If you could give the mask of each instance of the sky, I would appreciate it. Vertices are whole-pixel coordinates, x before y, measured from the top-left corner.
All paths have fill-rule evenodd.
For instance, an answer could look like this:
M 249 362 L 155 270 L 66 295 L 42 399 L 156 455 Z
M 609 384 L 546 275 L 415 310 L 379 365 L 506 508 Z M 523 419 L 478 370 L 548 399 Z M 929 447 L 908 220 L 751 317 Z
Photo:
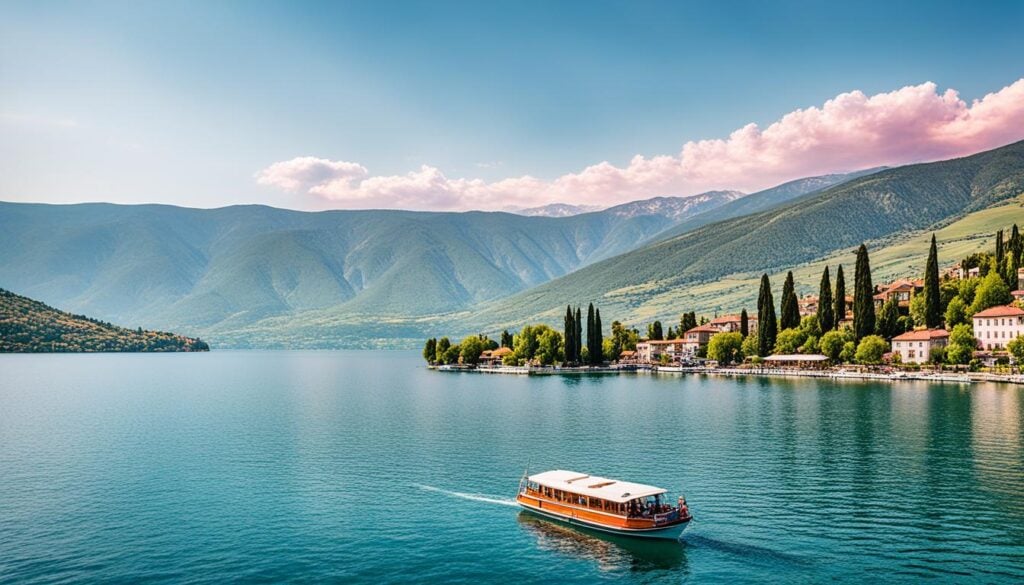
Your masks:
M 664 195 L 686 196 L 713 189 L 755 190 L 804 176 L 957 157 L 1024 139 L 1024 2 L 706 2 L 433 2 L 0 2 L 0 200 L 57 203 L 101 201 L 211 207 L 255 203 L 295 209 L 398 208 L 427 210 L 508 209 L 560 202 L 600 206 Z

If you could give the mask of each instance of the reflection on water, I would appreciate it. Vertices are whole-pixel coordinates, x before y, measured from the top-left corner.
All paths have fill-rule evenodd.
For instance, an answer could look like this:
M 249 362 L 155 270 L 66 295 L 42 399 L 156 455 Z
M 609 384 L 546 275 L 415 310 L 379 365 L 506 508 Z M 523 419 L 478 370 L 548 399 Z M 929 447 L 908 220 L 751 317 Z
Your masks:
M 594 561 L 601 572 L 619 572 L 681 571 L 686 574 L 686 557 L 682 546 L 678 541 L 664 540 L 645 540 L 618 536 L 575 526 L 570 526 L 523 511 L 517 516 L 520 526 L 536 538 L 538 548 L 572 557 Z

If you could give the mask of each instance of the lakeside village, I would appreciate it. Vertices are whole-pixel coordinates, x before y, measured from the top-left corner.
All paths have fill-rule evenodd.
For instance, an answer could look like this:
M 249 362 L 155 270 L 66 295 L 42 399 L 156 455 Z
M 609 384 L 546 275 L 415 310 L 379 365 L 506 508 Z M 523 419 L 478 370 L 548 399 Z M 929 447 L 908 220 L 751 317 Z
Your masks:
M 1015 223 L 1008 239 L 998 230 L 994 251 L 973 254 L 940 274 L 936 241 L 933 235 L 923 280 L 902 279 L 880 286 L 872 284 L 868 250 L 863 244 L 857 251 L 852 292 L 848 291 L 842 265 L 837 268 L 833 286 L 829 266 L 822 272 L 818 295 L 798 298 L 790 271 L 783 286 L 778 314 L 768 274 L 762 275 L 756 313 L 697 318 L 695 312 L 683 313 L 678 326 L 665 328 L 659 320 L 647 325 L 645 336 L 615 320 L 605 338 L 600 311 L 591 304 L 587 309 L 585 337 L 581 309 L 567 306 L 562 333 L 545 324 L 527 325 L 515 334 L 503 331 L 497 341 L 483 335 L 470 336 L 453 345 L 447 337 L 427 339 L 422 355 L 432 369 L 517 374 L 656 372 L 781 375 L 883 379 L 925 379 L 963 382 L 989 380 L 1024 383 L 1024 239 Z

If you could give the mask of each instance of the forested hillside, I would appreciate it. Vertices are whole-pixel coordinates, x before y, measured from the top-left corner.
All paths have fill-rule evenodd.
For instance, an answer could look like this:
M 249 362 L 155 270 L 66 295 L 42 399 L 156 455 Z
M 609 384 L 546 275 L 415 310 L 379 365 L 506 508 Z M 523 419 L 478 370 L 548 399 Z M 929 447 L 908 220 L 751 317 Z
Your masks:
M 0 203 L 0 285 L 56 305 L 111 321 L 141 323 L 158 328 L 198 330 L 238 328 L 258 320 L 331 307 L 352 315 L 391 316 L 432 315 L 503 297 L 568 273 L 586 264 L 631 249 L 679 220 L 740 196 L 734 192 L 714 192 L 690 198 L 663 198 L 654 209 L 643 202 L 566 218 L 526 217 L 505 213 L 437 213 L 394 211 L 338 211 L 309 213 L 254 206 L 204 210 L 155 205 L 127 206 L 105 204 L 51 205 Z
M 0 352 L 158 352 L 209 351 L 209 345 L 202 340 L 164 332 L 127 329 L 80 315 L 72 315 L 31 299 L 0 289 Z
M 705 225 L 768 210 L 800 197 L 808 196 L 833 186 L 861 177 L 876 173 L 885 169 L 881 168 L 875 168 L 843 174 L 834 174 L 798 179 L 744 197 L 693 216 L 667 229 L 663 233 L 658 235 L 656 239 L 668 239 L 694 230 Z

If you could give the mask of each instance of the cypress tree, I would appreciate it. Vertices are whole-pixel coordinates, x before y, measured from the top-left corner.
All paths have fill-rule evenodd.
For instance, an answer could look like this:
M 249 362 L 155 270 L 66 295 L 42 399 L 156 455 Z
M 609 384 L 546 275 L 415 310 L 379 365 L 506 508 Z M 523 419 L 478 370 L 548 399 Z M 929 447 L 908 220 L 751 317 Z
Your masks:
M 834 324 L 836 329 L 838 329 L 842 321 L 846 319 L 846 303 L 845 280 L 842 265 L 838 265 L 837 272 L 835 290 L 835 296 L 833 297 L 834 305 Z
M 768 274 L 763 274 L 758 299 L 758 346 L 759 356 L 768 356 L 774 348 L 777 334 L 777 322 Z
M 793 273 L 789 271 L 785 280 L 782 293 L 781 308 L 780 329 L 784 329 L 797 328 L 800 323 L 799 306 L 796 294 Z
M 749 319 L 748 314 L 745 308 L 741 310 L 740 319 L 740 332 L 742 337 L 746 338 L 749 334 Z
M 939 277 L 939 271 L 937 255 L 937 245 L 934 233 L 932 236 L 929 254 L 926 266 L 924 289 L 926 307 L 925 314 L 925 321 L 926 327 L 930 329 L 938 327 L 941 323 L 943 318 L 941 307 Z
M 574 340 L 576 328 L 573 312 L 571 306 L 567 306 L 566 313 L 564 320 L 565 361 L 571 363 L 575 355 L 575 342 Z
M 663 332 L 663 328 L 662 324 L 660 320 L 656 320 L 649 326 L 648 331 L 648 336 L 650 340 L 662 340 L 664 337 Z
M 819 288 L 819 295 L 816 315 L 822 332 L 826 332 L 832 330 L 835 326 L 834 311 L 829 270 L 827 265 L 823 271 Z
M 869 259 L 866 246 L 863 244 L 858 248 L 855 272 L 854 303 L 854 331 L 857 341 L 875 332 L 875 315 L 873 297 L 874 291 L 871 279 Z
M 1013 224 L 1010 238 L 1008 248 L 1011 255 L 1015 256 L 1018 264 L 1020 263 L 1020 258 L 1024 249 L 1024 242 L 1022 242 L 1021 236 L 1017 224 Z
M 508 348 L 513 350 L 513 337 L 507 329 L 502 331 L 501 337 L 500 346 Z
M 594 364 L 594 348 L 593 341 L 595 337 L 594 316 L 594 308 L 593 303 L 590 303 L 588 308 L 587 325 L 587 338 L 588 360 L 590 364 Z
M 1001 229 L 996 232 L 996 237 L 995 258 L 997 266 L 1001 266 L 1005 256 L 1004 237 L 1003 230 Z
M 594 349 L 591 353 L 591 357 L 593 365 L 601 365 L 603 362 L 603 334 L 600 313 L 600 309 L 595 309 L 595 330 Z
M 583 345 L 582 328 L 582 316 L 581 309 L 578 305 L 575 312 L 574 324 L 575 322 L 575 333 L 574 337 L 575 341 L 573 361 L 578 364 L 582 362 L 582 349 Z

